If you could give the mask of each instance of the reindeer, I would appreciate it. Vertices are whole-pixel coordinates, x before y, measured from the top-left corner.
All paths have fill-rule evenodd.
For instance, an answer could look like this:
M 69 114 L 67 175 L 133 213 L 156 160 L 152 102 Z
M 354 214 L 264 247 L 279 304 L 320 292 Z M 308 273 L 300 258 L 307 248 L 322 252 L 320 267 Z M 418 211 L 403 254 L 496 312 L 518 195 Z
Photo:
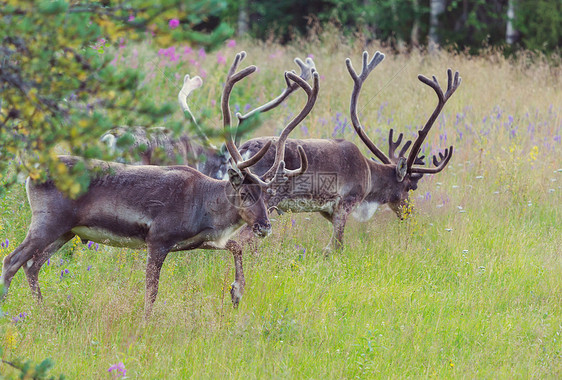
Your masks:
M 131 164 L 160 165 L 184 164 L 194 168 L 206 175 L 216 179 L 228 179 L 227 172 L 230 156 L 224 144 L 219 148 L 213 145 L 197 121 L 187 103 L 187 99 L 193 91 L 202 86 L 203 82 L 199 75 L 191 79 L 189 75 L 185 75 L 182 88 L 178 94 L 178 101 L 183 112 L 186 117 L 194 127 L 196 138 L 186 133 L 182 133 L 179 137 L 174 137 L 173 131 L 160 127 L 120 127 L 112 129 L 102 136 L 101 140 L 109 146 L 112 151 L 117 151 L 117 139 L 127 133 L 133 137 L 132 151 L 137 152 L 140 157 L 140 162 L 132 160 Z M 256 114 L 269 111 L 280 105 L 285 99 L 299 88 L 298 83 L 287 80 L 287 86 L 278 97 L 240 117 L 240 127 L 247 120 Z M 296 57 L 294 61 L 300 68 L 300 78 L 306 81 L 310 79 L 315 68 L 313 60 L 309 57 L 303 61 Z M 238 130 L 235 137 L 235 145 L 240 146 L 241 134 Z M 159 149 L 163 154 L 157 154 Z M 128 162 L 128 158 L 121 161 Z
M 49 257 L 76 235 L 89 240 L 109 245 L 148 249 L 146 276 L 145 315 L 149 316 L 157 295 L 160 271 L 168 252 L 197 249 L 227 249 L 234 255 L 235 278 L 231 291 L 232 303 L 237 306 L 244 291 L 245 282 L 242 265 L 241 247 L 229 238 L 246 222 L 257 237 L 264 237 L 270 234 L 271 228 L 263 195 L 282 178 L 292 178 L 307 171 L 307 158 L 302 148 L 297 148 L 300 156 L 300 167 L 288 171 L 281 160 L 272 170 L 276 173 L 270 180 L 265 180 L 251 171 L 269 149 L 272 143 L 265 143 L 264 148 L 247 160 L 242 159 L 231 134 L 231 120 L 229 100 L 233 85 L 257 70 L 256 66 L 249 66 L 236 73 L 238 66 L 245 56 L 245 52 L 241 52 L 236 57 L 228 73 L 222 96 L 221 105 L 226 144 L 233 162 L 228 181 L 215 180 L 187 166 L 131 166 L 117 163 L 92 160 L 89 164 L 97 169 L 88 190 L 76 199 L 69 199 L 56 188 L 53 179 L 41 184 L 28 178 L 26 186 L 29 201 L 32 211 L 32 220 L 26 238 L 15 250 L 4 259 L 0 282 L 3 286 L 5 295 L 16 272 L 22 265 L 33 294 L 41 300 L 38 278 L 39 270 Z M 287 124 L 282 133 L 290 133 L 307 115 L 312 109 L 318 95 L 318 74 L 315 75 L 314 88 L 293 73 L 286 72 L 286 80 L 295 82 L 307 93 L 307 102 L 299 114 Z M 71 167 L 83 159 L 79 157 L 59 156 L 60 161 Z
M 453 146 L 433 158 L 434 168 L 421 167 L 424 157 L 418 155 L 423 142 L 446 102 L 462 82 L 457 71 L 453 77 L 451 69 L 448 70 L 448 87 L 445 95 L 435 77 L 431 80 L 422 75 L 417 76 L 419 80 L 433 89 L 438 96 L 438 104 L 422 130 L 418 131 L 418 135 L 407 158 L 405 154 L 412 142 L 407 142 L 397 156 L 395 152 L 402 140 L 402 133 L 394 142 L 392 128 L 389 134 L 389 156 L 385 155 L 366 135 L 357 115 L 357 101 L 363 84 L 370 73 L 385 57 L 378 51 L 370 61 L 366 50 L 363 54 L 363 67 L 359 76 L 353 68 L 350 59 L 346 59 L 346 66 L 354 83 L 350 103 L 351 121 L 359 137 L 368 148 L 382 163 L 378 163 L 364 156 L 356 145 L 343 139 L 287 139 L 286 133 L 278 137 L 262 137 L 249 140 L 239 148 L 243 156 L 251 155 L 269 145 L 286 147 L 276 151 L 269 149 L 262 160 L 253 169 L 265 178 L 270 178 L 275 174 L 273 169 L 281 162 L 285 162 L 287 168 L 296 168 L 298 163 L 297 147 L 302 147 L 307 155 L 309 167 L 306 174 L 280 185 L 274 194 L 266 193 L 266 204 L 281 211 L 304 212 L 318 212 L 333 224 L 333 235 L 323 252 L 327 253 L 334 249 L 342 250 L 344 231 L 349 214 L 360 221 L 368 221 L 380 205 L 387 204 L 401 219 L 403 208 L 409 200 L 409 190 L 417 190 L 418 182 L 424 174 L 437 174 L 445 168 L 453 154 Z

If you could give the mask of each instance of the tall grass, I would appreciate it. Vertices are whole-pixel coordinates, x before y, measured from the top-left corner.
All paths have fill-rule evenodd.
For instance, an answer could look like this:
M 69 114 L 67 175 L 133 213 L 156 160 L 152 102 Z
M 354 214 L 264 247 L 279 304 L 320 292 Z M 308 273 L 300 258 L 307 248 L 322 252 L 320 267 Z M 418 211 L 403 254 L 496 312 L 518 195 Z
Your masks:
M 331 233 L 330 224 L 316 214 L 287 214 L 275 218 L 273 235 L 244 257 L 247 290 L 238 310 L 232 309 L 228 289 L 233 277 L 233 259 L 223 251 L 195 251 L 170 254 L 164 266 L 153 320 L 142 324 L 145 252 L 71 242 L 51 259 L 39 276 L 45 302 L 38 306 L 31 297 L 23 271 L 17 273 L 4 304 L 0 327 L 5 359 L 19 357 L 40 361 L 49 356 L 56 362 L 53 374 L 64 373 L 70 378 L 110 378 L 122 375 L 111 367 L 122 362 L 128 378 L 366 378 L 383 377 L 556 378 L 562 376 L 562 281 L 562 205 L 562 99 L 561 70 L 540 57 L 523 56 L 509 61 L 493 51 L 478 57 L 442 52 L 432 56 L 419 52 L 396 55 L 373 43 L 366 50 L 382 50 L 388 56 L 366 81 L 359 103 L 360 116 L 370 137 L 385 151 L 389 127 L 413 137 L 431 113 L 436 101 L 433 91 L 416 79 L 417 74 L 436 75 L 444 86 L 448 66 L 460 72 L 464 82 L 449 101 L 423 147 L 427 155 L 454 144 L 456 151 L 448 167 L 438 175 L 425 177 L 412 195 L 417 212 L 402 223 L 389 210 L 383 209 L 368 223 L 348 222 L 344 251 L 326 258 L 320 253 Z M 347 138 L 366 151 L 350 127 L 348 109 L 352 84 L 343 61 L 349 56 L 360 69 L 361 43 L 350 44 L 333 35 L 320 35 L 317 39 L 286 46 L 245 41 L 205 56 L 176 46 L 177 60 L 153 50 L 150 44 L 125 47 L 118 65 L 137 65 L 146 75 L 146 93 L 162 101 L 176 97 L 183 74 L 199 75 L 205 69 L 205 85 L 189 100 L 195 114 L 210 109 L 207 125 L 221 125 L 218 105 L 223 77 L 236 51 L 243 49 L 248 52 L 247 64 L 258 64 L 260 71 L 241 83 L 231 102 L 242 108 L 258 106 L 279 94 L 284 83 L 281 72 L 295 67 L 291 59 L 313 54 L 321 79 L 321 91 L 316 107 L 294 135 L 303 138 Z M 0 203 L 0 256 L 5 256 L 23 240 L 31 216 L 22 185 L 12 189 Z M 304 95 L 296 93 L 286 104 L 263 116 L 264 123 L 255 135 L 276 134 L 304 102 Z M 7 376 L 16 373 L 0 364 L 0 373 Z

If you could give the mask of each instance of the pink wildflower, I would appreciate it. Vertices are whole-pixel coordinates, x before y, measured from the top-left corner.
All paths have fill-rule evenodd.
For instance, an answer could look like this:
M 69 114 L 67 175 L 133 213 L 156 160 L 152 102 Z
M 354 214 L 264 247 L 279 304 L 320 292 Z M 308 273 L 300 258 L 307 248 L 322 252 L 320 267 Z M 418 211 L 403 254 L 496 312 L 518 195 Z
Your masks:
M 109 367 L 108 372 L 110 372 L 115 371 L 114 376 L 119 377 L 125 377 L 127 371 L 125 367 L 123 362 L 119 362 L 121 363 L 115 364 Z
M 180 22 L 178 19 L 173 19 L 169 20 L 169 27 L 170 29 L 174 29 L 179 26 Z
M 220 53 L 218 53 L 217 56 L 217 63 L 220 64 L 226 64 L 226 57 L 224 56 Z
M 200 75 L 202 78 L 206 78 L 207 74 L 207 73 L 204 69 L 200 69 Z
M 203 59 L 207 58 L 206 57 L 206 53 L 204 48 L 201 48 L 198 53 L 200 58 Z
M 128 20 L 130 22 L 134 21 L 135 17 L 133 14 L 130 14 Z
M 227 41 L 227 47 L 231 48 L 236 47 L 236 41 L 233 39 Z

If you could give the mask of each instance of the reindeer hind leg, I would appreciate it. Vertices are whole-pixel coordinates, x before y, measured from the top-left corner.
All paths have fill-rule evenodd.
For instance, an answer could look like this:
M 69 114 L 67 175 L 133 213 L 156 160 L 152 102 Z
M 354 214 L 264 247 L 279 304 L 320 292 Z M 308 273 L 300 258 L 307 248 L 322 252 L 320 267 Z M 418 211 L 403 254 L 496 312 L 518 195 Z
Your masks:
M 14 251 L 4 258 L 3 263 L 2 274 L 0 278 L 0 284 L 3 285 L 3 296 L 5 296 L 13 278 L 22 265 L 33 259 L 34 256 L 42 252 L 59 237 L 49 238 L 47 234 L 38 234 L 35 229 L 30 229 L 25 239 Z
M 49 245 L 42 251 L 33 256 L 33 258 L 24 265 L 24 269 L 29 285 L 34 296 L 40 300 L 42 298 L 38 281 L 38 275 L 41 268 L 49 258 L 70 240 L 76 235 L 71 232 L 65 234 Z

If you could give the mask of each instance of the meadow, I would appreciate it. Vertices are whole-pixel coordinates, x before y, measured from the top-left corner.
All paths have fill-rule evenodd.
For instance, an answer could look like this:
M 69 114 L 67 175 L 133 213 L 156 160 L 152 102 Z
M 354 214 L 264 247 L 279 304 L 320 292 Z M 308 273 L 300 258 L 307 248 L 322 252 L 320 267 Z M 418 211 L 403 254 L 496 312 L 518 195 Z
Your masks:
M 380 209 L 368 223 L 348 222 L 344 251 L 324 257 L 322 250 L 331 235 L 331 225 L 317 214 L 273 215 L 273 234 L 259 243 L 257 251 L 244 253 L 246 291 L 238 309 L 232 309 L 228 288 L 234 276 L 233 259 L 226 251 L 196 251 L 171 253 L 164 264 L 153 319 L 143 324 L 145 252 L 71 241 L 44 266 L 39 278 L 45 302 L 37 304 L 32 297 L 22 269 L 16 274 L 6 301 L 1 305 L 0 336 L 4 360 L 29 359 L 36 363 L 50 357 L 55 364 L 50 374 L 78 378 L 250 378 L 558 378 L 562 376 L 562 81 L 561 64 L 527 52 L 509 60 L 494 50 L 475 56 L 443 51 L 430 56 L 421 50 L 398 54 L 376 43 L 350 42 L 332 34 L 322 35 L 287 46 L 253 41 L 230 41 L 212 54 L 182 45 L 159 51 L 147 43 L 131 46 L 125 44 L 116 51 L 118 66 L 136 67 L 147 75 L 142 86 L 156 101 L 176 98 L 184 74 L 201 75 L 205 85 L 190 97 L 190 107 L 196 116 L 207 110 L 207 124 L 219 126 L 221 83 L 236 52 L 247 50 L 246 64 L 256 64 L 260 71 L 240 84 L 231 101 L 241 109 L 255 107 L 275 97 L 284 87 L 283 70 L 296 69 L 292 58 L 313 56 L 320 75 L 320 94 L 316 106 L 301 126 L 296 129 L 293 137 L 346 138 L 367 152 L 349 123 L 349 97 L 353 86 L 343 62 L 348 56 L 360 70 L 362 50 L 385 52 L 387 58 L 373 71 L 364 86 L 359 103 L 360 116 L 368 135 L 386 153 L 389 128 L 413 138 L 432 112 L 436 102 L 434 91 L 417 80 L 417 74 L 435 75 L 445 87 L 447 67 L 459 71 L 464 81 L 445 107 L 423 147 L 427 156 L 454 144 L 455 152 L 447 168 L 437 175 L 426 175 L 411 197 L 416 211 L 402 222 L 387 208 Z M 8 254 L 24 239 L 31 216 L 23 185 L 17 185 L 0 200 L 0 258 Z M 253 135 L 268 135 L 278 132 L 304 102 L 304 95 L 296 93 L 283 105 L 263 116 L 264 123 Z M 8 365 L 0 363 L 0 376 L 10 378 L 17 373 Z M 173 118 L 183 118 L 180 108 Z

